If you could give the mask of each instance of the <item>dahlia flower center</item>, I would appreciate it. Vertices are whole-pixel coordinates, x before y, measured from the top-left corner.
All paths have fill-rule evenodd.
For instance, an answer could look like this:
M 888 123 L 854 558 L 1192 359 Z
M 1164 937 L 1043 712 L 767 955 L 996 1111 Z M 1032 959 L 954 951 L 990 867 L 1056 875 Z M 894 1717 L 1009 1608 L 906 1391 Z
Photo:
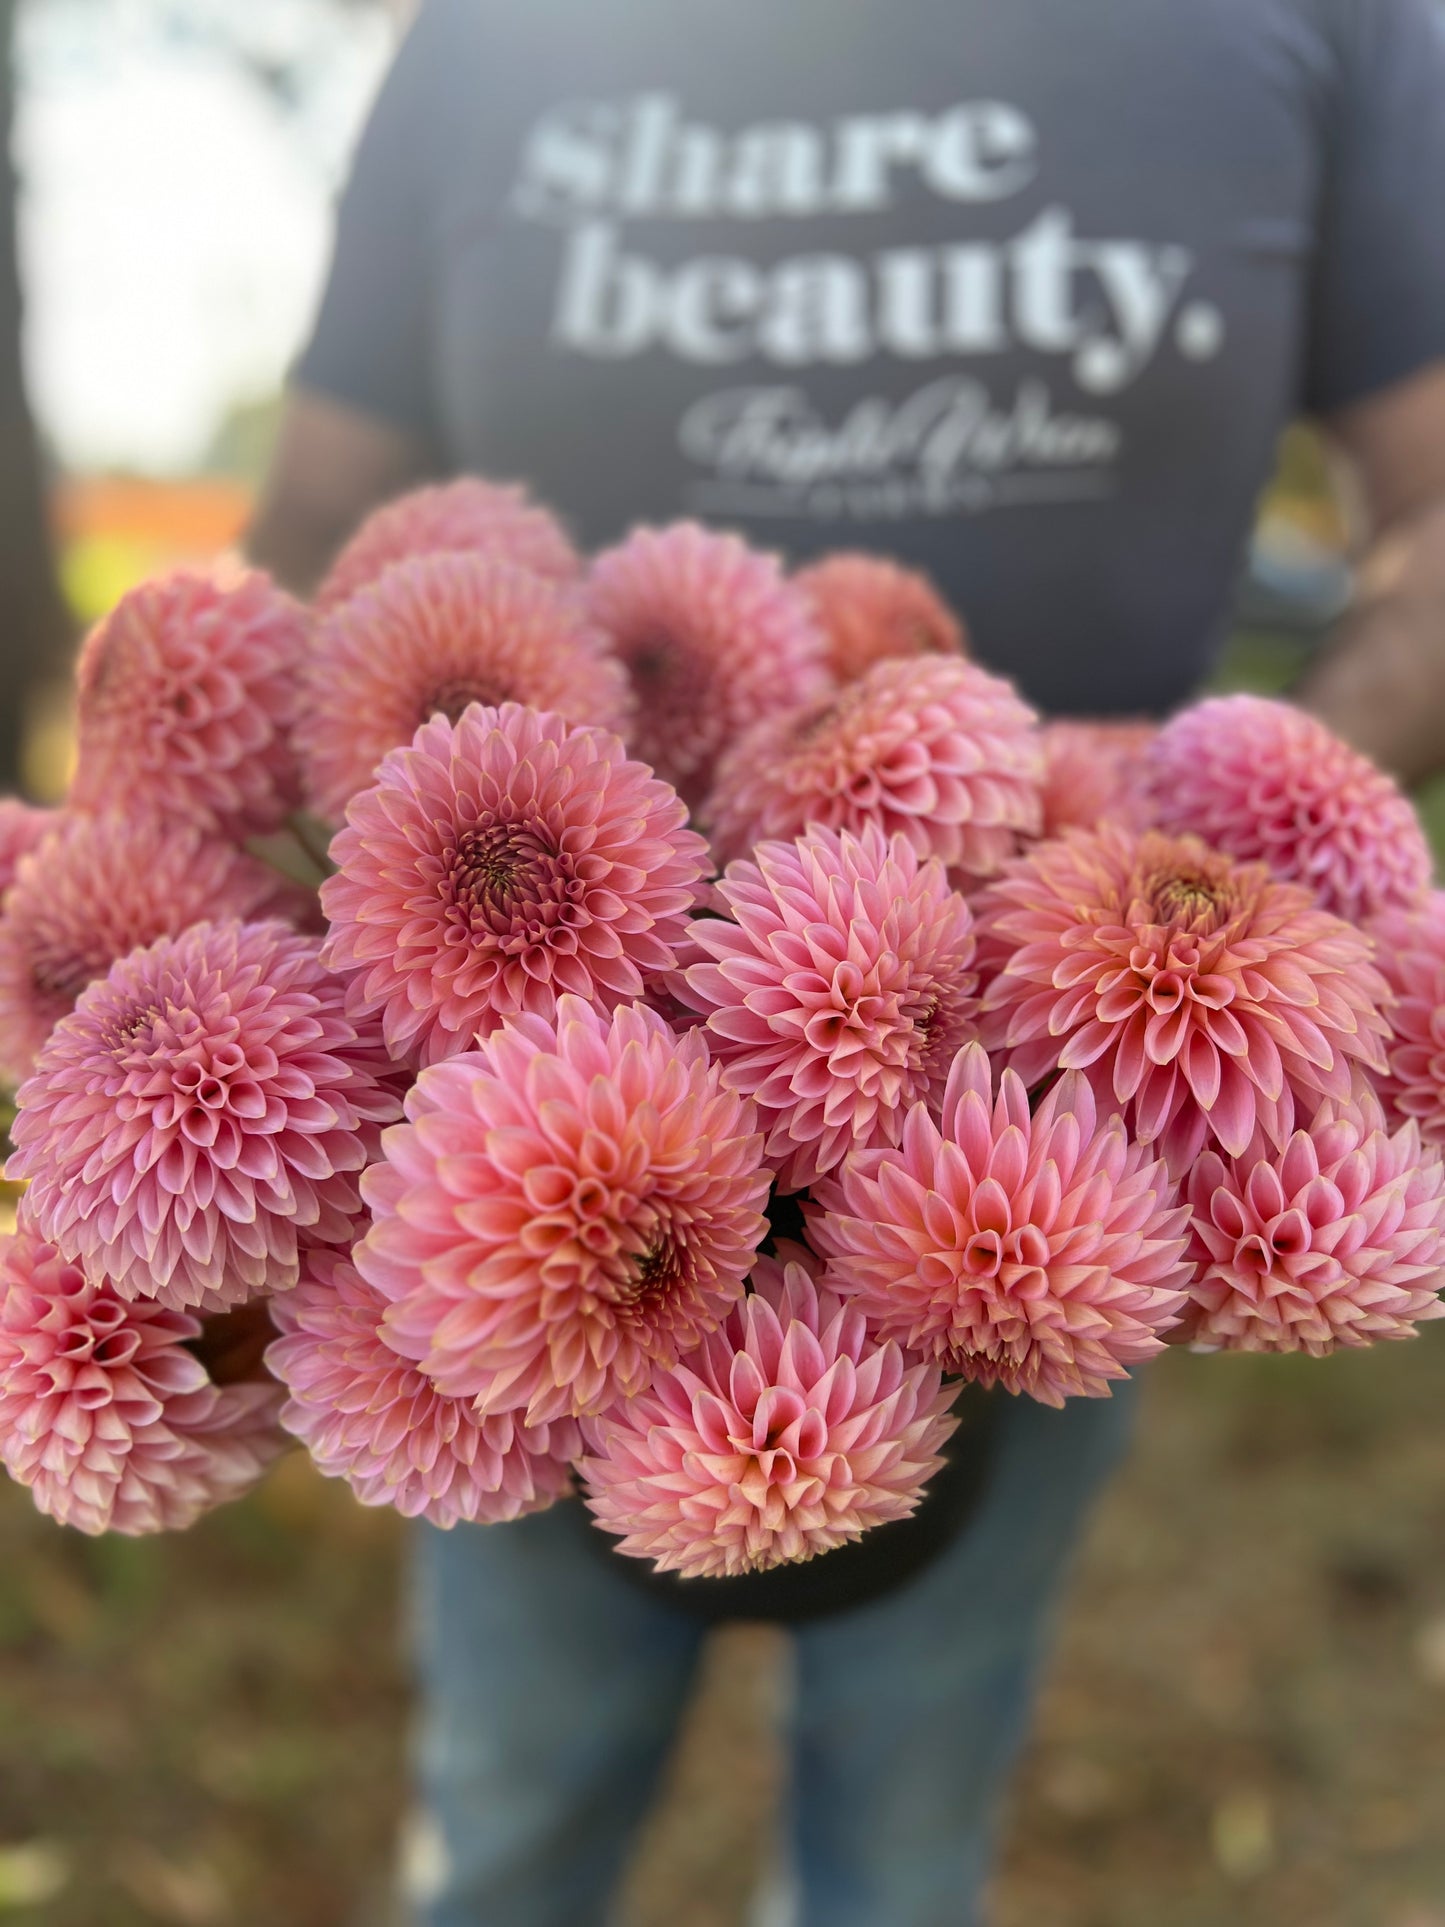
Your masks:
M 641 1311 L 656 1304 L 684 1281 L 686 1266 L 684 1253 L 668 1231 L 660 1231 L 637 1260 L 632 1276 L 624 1281 L 622 1288 L 622 1302 L 631 1310 Z
M 1195 865 L 1184 865 L 1153 873 L 1144 880 L 1142 893 L 1155 909 L 1159 922 L 1165 925 L 1214 930 L 1233 908 L 1234 891 L 1227 863 L 1222 860 L 1205 860 Z
M 539 826 L 496 822 L 469 830 L 459 839 L 452 867 L 452 883 L 456 901 L 473 928 L 487 929 L 499 935 L 511 935 L 519 925 L 568 919 L 562 914 L 570 900 L 570 877 L 555 845 Z
M 634 644 L 627 653 L 628 668 L 645 698 L 652 701 L 664 693 L 685 695 L 702 681 L 690 656 L 678 646 L 675 639 L 659 630 L 644 637 Z
M 449 722 L 456 724 L 469 706 L 475 702 L 496 708 L 511 698 L 512 693 L 495 683 L 476 678 L 456 678 L 443 683 L 434 690 L 420 712 L 419 720 L 424 721 L 437 714 L 444 715 Z
M 838 702 L 832 699 L 826 699 L 809 710 L 804 712 L 794 724 L 792 732 L 794 742 L 800 746 L 808 745 L 832 727 L 839 717 L 840 709 Z

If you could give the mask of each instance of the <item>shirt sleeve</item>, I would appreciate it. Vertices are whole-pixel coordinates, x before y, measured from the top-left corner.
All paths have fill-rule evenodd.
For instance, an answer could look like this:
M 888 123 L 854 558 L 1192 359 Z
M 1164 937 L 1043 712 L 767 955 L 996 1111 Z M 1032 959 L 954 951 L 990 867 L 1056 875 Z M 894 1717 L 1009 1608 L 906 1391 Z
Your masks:
M 1409 376 L 1445 354 L 1445 4 L 1440 0 L 1354 0 L 1341 21 L 1341 65 L 1334 113 L 1327 124 L 1323 203 L 1305 370 L 1305 404 L 1312 413 L 1328 414 Z
M 291 372 L 296 383 L 350 404 L 435 444 L 437 439 L 431 377 L 433 261 L 440 112 L 449 95 L 449 45 L 458 10 L 453 0 L 426 0 L 385 79 L 362 134 L 338 209 L 332 258 L 312 336 Z

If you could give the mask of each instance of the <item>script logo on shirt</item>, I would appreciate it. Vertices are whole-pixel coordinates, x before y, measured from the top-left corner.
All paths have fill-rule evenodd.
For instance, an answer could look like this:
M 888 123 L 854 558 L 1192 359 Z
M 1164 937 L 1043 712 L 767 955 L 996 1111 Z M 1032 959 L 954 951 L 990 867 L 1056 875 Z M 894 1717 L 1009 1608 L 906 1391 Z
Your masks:
M 886 213 L 907 187 L 964 207 L 1006 202 L 1040 179 L 1038 130 L 1020 109 L 999 101 L 966 101 L 933 116 L 912 112 L 846 116 L 825 127 L 780 120 L 730 133 L 686 118 L 676 98 L 659 92 L 624 102 L 579 102 L 549 110 L 527 134 L 510 206 L 518 217 L 559 227 L 564 236 L 549 338 L 557 352 L 613 362 L 659 352 L 702 369 L 757 362 L 788 372 L 876 363 L 970 365 L 969 379 L 924 382 L 902 401 L 864 396 L 838 421 L 823 420 L 802 386 L 785 381 L 712 393 L 690 408 L 679 429 L 682 450 L 750 512 L 881 515 L 931 513 L 1105 493 L 1122 444 L 1116 423 L 1056 399 L 1054 368 L 1062 370 L 1087 406 L 1128 389 L 1167 345 L 1193 361 L 1211 360 L 1223 347 L 1224 321 L 1212 304 L 1185 298 L 1194 262 L 1177 244 L 1083 237 L 1068 206 L 1045 202 L 1009 237 L 888 246 L 867 257 L 815 249 L 760 262 L 733 245 L 676 262 L 650 255 L 627 224 L 727 222 L 732 236 L 751 222 Z M 1029 357 L 1030 374 L 996 395 L 987 378 L 987 358 Z

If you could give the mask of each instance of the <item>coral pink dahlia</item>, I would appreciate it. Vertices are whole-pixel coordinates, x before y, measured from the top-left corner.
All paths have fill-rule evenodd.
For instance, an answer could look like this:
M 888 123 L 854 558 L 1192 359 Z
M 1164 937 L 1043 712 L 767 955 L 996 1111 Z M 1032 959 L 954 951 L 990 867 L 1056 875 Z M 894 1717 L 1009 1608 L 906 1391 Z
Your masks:
M 303 901 L 300 893 L 260 862 L 185 823 L 110 813 L 92 816 L 65 811 L 37 853 L 25 859 L 0 916 L 0 1074 L 15 1082 L 27 1075 L 37 1051 L 82 990 L 121 956 L 204 919 L 258 919 Z
M 815 827 L 795 842 L 761 844 L 752 860 L 732 864 L 719 888 L 732 919 L 699 919 L 692 927 L 693 942 L 708 957 L 672 981 L 679 995 L 706 1017 L 706 1037 L 730 1087 L 754 1097 L 767 1131 L 767 1153 L 785 1190 L 801 1189 L 854 1148 L 896 1142 L 906 1109 L 915 1100 L 939 1102 L 954 1052 L 974 1031 L 973 923 L 966 901 L 948 887 L 941 864 L 920 861 L 907 841 L 871 827 L 859 837 Z
M 261 1291 L 286 1289 L 297 1281 L 301 1245 L 347 1241 L 360 1208 L 358 1173 L 377 1150 L 380 1126 L 398 1116 L 391 1069 L 377 1038 L 361 1035 L 345 1013 L 343 985 L 318 962 L 317 945 L 278 924 L 201 923 L 118 961 L 56 1026 L 19 1094 L 10 1177 L 30 1180 L 27 1202 L 38 1231 L 93 1280 L 105 1278 L 126 1298 L 153 1298 L 173 1308 L 222 1309 Z
M 21 859 L 47 835 L 58 819 L 58 812 L 31 806 L 14 797 L 0 797 L 0 899 L 4 898 L 13 883 Z
M 628 720 L 631 696 L 625 671 L 597 631 L 587 628 L 575 603 L 542 577 L 485 554 L 441 553 L 399 562 L 334 610 L 318 625 L 306 666 L 297 743 L 309 803 L 323 817 L 338 822 L 353 794 L 372 783 L 377 766 L 388 751 L 410 742 L 418 726 L 439 712 L 455 722 L 472 701 L 495 707 L 508 700 L 620 732 Z
M 21 1230 L 0 1242 L 0 1462 L 14 1479 L 30 1488 L 39 1510 L 90 1535 L 110 1531 L 132 1535 L 185 1528 L 206 1511 L 243 1493 L 286 1445 L 277 1423 L 281 1391 L 268 1383 L 216 1384 L 197 1355 L 204 1328 L 197 1317 L 150 1302 L 128 1302 L 104 1280 L 92 1282 L 34 1233 L 22 1214 Z
M 655 1375 L 645 1392 L 585 1425 L 592 1449 L 583 1466 L 589 1505 L 603 1529 L 620 1536 L 620 1551 L 691 1578 L 731 1576 L 808 1559 L 859 1538 L 866 1529 L 912 1514 L 956 1424 L 949 1411 L 958 1388 L 944 1385 L 937 1366 L 906 1359 L 896 1344 L 871 1337 L 862 1313 L 816 1282 L 804 1263 L 761 1259 L 753 1275 L 751 1293 L 698 1349 Z
M 1005 1069 L 995 1096 L 989 1059 L 976 1042 L 957 1054 L 938 1123 L 921 1103 L 910 1110 L 898 1149 L 856 1153 L 817 1191 L 809 1233 L 829 1261 L 826 1280 L 861 1309 L 881 1334 L 973 1380 L 1060 1406 L 1068 1396 L 1107 1396 L 1109 1383 L 1163 1348 L 1162 1334 L 1176 1323 L 1189 1273 L 1182 1263 L 1187 1219 L 1162 1164 L 1129 1139 L 1120 1116 L 1099 1117 L 1089 1083 L 1077 1072 L 1059 1079 L 1032 1116 L 1023 1082 Z
M 1197 1275 L 1185 1329 L 1196 1344 L 1232 1350 L 1325 1354 L 1335 1349 L 1415 1336 L 1416 1324 L 1445 1314 L 1437 1294 L 1445 1283 L 1445 1171 L 1437 1151 L 1423 1148 L 1413 1120 L 1391 1135 L 1377 1102 L 1368 1092 L 1342 1104 L 1327 1099 L 1307 1128 L 1295 1131 L 1281 1151 L 1257 1138 L 1242 1157 L 1227 1160 L 1208 1150 L 1193 1166 L 1187 1183 Z
M 510 562 L 546 579 L 564 583 L 575 577 L 581 567 L 575 550 L 556 517 L 532 500 L 523 486 L 463 476 L 450 482 L 418 488 L 376 509 L 339 552 L 317 594 L 318 609 L 328 611 L 378 579 L 387 568 L 400 560 L 431 554 L 465 552 Z
M 738 1295 L 766 1225 L 761 1213 L 770 1186 L 751 1105 L 725 1089 L 698 1032 L 676 1038 L 659 1015 L 635 1003 L 605 1017 L 577 997 L 562 997 L 554 1025 L 530 1013 L 502 1027 L 477 1049 L 425 1070 L 407 1101 L 408 1124 L 386 1133 L 383 1158 L 363 1183 L 376 1222 L 354 1253 L 359 1271 L 390 1301 L 385 1336 L 449 1397 L 474 1398 L 482 1416 L 524 1411 L 531 1426 L 593 1411 L 643 1389 L 654 1361 L 669 1362 L 716 1326 Z
M 1280 1146 L 1294 1126 L 1296 1097 L 1312 1112 L 1320 1096 L 1349 1097 L 1352 1063 L 1383 1069 L 1381 1004 L 1388 994 L 1365 934 L 1319 908 L 1305 890 L 1273 880 L 1263 865 L 1240 865 L 1191 838 L 1141 837 L 1109 825 L 1094 833 L 1074 830 L 1021 858 L 975 904 L 986 973 L 984 1042 L 1011 1052 L 1010 1061 L 1030 1087 L 1057 1068 L 1085 1070 L 1102 1105 L 1125 1107 L 1134 1132 L 1144 1143 L 1161 1142 L 1174 1170 L 1182 1171 L 1211 1136 L 1230 1154 L 1242 1153 L 1258 1125 Z
M 1378 964 L 1393 996 L 1388 1011 L 1391 1035 L 1386 1047 L 1387 1071 L 1375 1084 L 1392 1125 L 1414 1119 L 1425 1142 L 1445 1146 L 1445 892 L 1433 891 L 1415 909 L 1386 911 L 1370 925 Z
M 1044 756 L 1036 717 L 1009 685 L 970 662 L 932 657 L 882 661 L 831 699 L 770 716 L 737 741 L 719 764 L 716 783 L 701 814 L 721 862 L 746 854 L 757 841 L 795 836 L 811 823 L 857 832 L 869 824 L 906 836 L 920 857 L 938 856 L 959 881 L 991 875 L 1040 827 Z
M 1145 749 L 1157 732 L 1157 724 L 1145 721 L 1105 721 L 1065 719 L 1048 723 L 1044 729 L 1045 775 L 1043 797 L 1043 835 L 1053 838 L 1069 827 L 1095 828 L 1107 820 L 1141 828 L 1144 816 L 1138 794 L 1139 773 Z
M 1208 700 L 1183 711 L 1158 733 L 1144 761 L 1145 802 L 1154 822 L 1171 833 L 1191 832 L 1240 860 L 1264 862 L 1277 877 L 1308 887 L 1323 907 L 1356 922 L 1387 908 L 1417 903 L 1429 886 L 1433 862 L 1424 832 L 1411 803 L 1384 773 L 1314 718 L 1286 703 L 1244 694 Z
M 627 756 L 618 738 L 596 728 L 571 726 L 561 717 L 506 704 L 496 710 L 472 706 L 455 725 L 440 715 L 419 729 L 412 745 L 385 758 L 374 786 L 355 797 L 331 852 L 340 870 L 322 888 L 322 904 L 332 924 L 325 960 L 350 975 L 353 1008 L 381 1013 L 390 1049 L 430 1061 L 470 1046 L 509 1016 L 529 1011 L 550 1018 L 560 994 L 574 993 L 607 1008 L 642 994 L 646 980 L 672 968 L 707 866 L 706 845 L 685 826 L 685 810 L 675 792 Z
M 831 668 L 840 682 L 855 680 L 879 660 L 934 654 L 956 656 L 967 653 L 964 628 L 927 576 L 881 557 L 863 553 L 842 552 L 828 555 L 794 576 L 795 585 L 806 593 L 831 646 Z
M 89 636 L 78 663 L 77 769 L 70 800 L 79 809 L 125 808 L 172 816 L 238 839 L 276 830 L 300 799 L 290 734 L 310 624 L 308 613 L 258 571 L 211 577 L 180 572 L 143 585 L 127 594 Z
M 387 1302 L 339 1251 L 309 1252 L 298 1287 L 274 1302 L 273 1318 L 283 1335 L 268 1348 L 267 1365 L 291 1395 L 281 1415 L 283 1426 L 301 1440 L 323 1474 L 344 1479 L 364 1505 L 391 1505 L 407 1517 L 423 1516 L 436 1526 L 499 1522 L 544 1509 L 571 1489 L 570 1462 L 581 1454 L 581 1438 L 574 1421 L 564 1420 L 530 1430 L 511 1412 L 479 1418 L 469 1400 L 446 1397 L 411 1363 L 390 1347 L 381 1323 Z
M 683 522 L 662 529 L 642 528 L 594 561 L 586 589 L 591 617 L 610 634 L 632 677 L 640 708 L 631 747 L 695 807 L 707 791 L 718 754 L 744 730 L 774 710 L 821 697 L 829 685 L 826 642 L 804 594 L 784 578 L 776 557 L 752 550 L 737 537 Z

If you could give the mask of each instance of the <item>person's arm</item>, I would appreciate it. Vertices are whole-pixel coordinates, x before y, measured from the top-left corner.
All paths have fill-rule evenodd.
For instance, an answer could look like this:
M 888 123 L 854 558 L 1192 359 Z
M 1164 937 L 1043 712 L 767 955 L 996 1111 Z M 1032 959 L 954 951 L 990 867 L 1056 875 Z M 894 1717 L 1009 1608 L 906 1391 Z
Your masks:
M 1356 599 L 1336 634 L 1295 690 L 1296 699 L 1406 784 L 1417 783 L 1445 768 L 1445 360 L 1332 415 L 1325 426 L 1358 481 L 1370 528 L 1369 546 L 1360 566 Z
M 450 162 L 450 129 L 469 106 L 475 19 L 473 0 L 426 0 L 389 71 L 361 137 L 338 214 L 331 265 L 312 336 L 296 365 L 266 486 L 246 547 L 252 558 L 297 592 L 313 589 L 335 550 L 373 506 L 444 467 L 443 440 L 434 412 L 431 295 L 437 268 L 437 224 Z
M 423 437 L 338 399 L 296 385 L 287 394 L 275 451 L 256 515 L 245 541 L 246 554 L 297 595 L 313 592 L 338 547 L 371 509 L 427 475 L 430 467 L 430 448 Z

